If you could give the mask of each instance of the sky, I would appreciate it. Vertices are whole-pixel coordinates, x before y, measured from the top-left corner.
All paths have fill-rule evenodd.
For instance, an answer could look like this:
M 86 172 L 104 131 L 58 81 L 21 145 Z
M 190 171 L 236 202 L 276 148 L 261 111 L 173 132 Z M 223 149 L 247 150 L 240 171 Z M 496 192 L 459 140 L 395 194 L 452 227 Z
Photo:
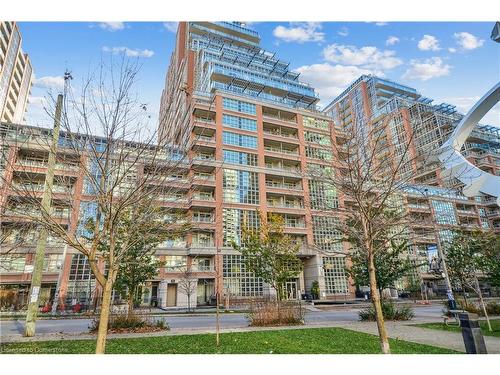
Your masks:
M 415 88 L 421 95 L 434 99 L 436 103 L 446 102 L 455 105 L 463 114 L 500 79 L 500 45 L 489 38 L 493 26 L 492 22 L 322 22 L 247 22 L 248 26 L 259 32 L 262 48 L 277 53 L 278 58 L 290 62 L 290 69 L 300 73 L 300 79 L 316 88 L 321 100 L 320 105 L 324 106 L 362 74 L 374 74 Z M 153 125 L 157 121 L 160 99 L 170 58 L 175 42 L 176 22 L 20 22 L 23 50 L 30 55 L 35 77 L 26 119 L 29 125 L 49 126 L 50 120 L 43 110 L 44 101 L 48 91 L 57 92 L 63 85 L 62 75 L 66 69 L 71 71 L 75 88 L 94 70 L 102 58 L 123 54 L 138 58 L 142 66 L 137 86 L 140 102 L 145 103 Z M 500 106 L 496 105 L 485 117 L 481 123 L 500 126 Z

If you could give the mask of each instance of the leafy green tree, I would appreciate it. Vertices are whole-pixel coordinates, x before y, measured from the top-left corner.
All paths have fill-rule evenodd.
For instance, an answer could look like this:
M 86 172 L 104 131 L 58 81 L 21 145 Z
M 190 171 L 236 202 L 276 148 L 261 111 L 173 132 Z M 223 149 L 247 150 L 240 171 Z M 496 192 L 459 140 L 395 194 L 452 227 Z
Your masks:
M 484 232 L 480 230 L 466 231 L 457 231 L 452 241 L 446 247 L 446 259 L 448 269 L 452 283 L 463 289 L 465 298 L 465 291 L 470 290 L 474 292 L 479 296 L 480 304 L 487 321 L 490 332 L 492 330 L 479 283 L 478 275 L 482 274 L 487 276 L 491 275 L 493 280 L 498 276 L 498 265 L 496 264 L 498 260 L 498 237 L 491 233 Z
M 398 242 L 392 238 L 387 251 L 381 251 L 376 253 L 374 257 L 375 269 L 375 275 L 377 282 L 377 286 L 380 291 L 386 288 L 393 287 L 398 280 L 410 274 L 414 269 L 419 267 L 419 264 L 412 262 L 408 255 L 408 241 L 402 241 Z M 355 248 L 351 255 L 352 266 L 346 268 L 348 273 L 354 281 L 356 285 L 361 286 L 369 285 L 368 259 L 365 251 Z
M 298 276 L 303 267 L 301 261 L 297 255 L 300 245 L 294 243 L 291 237 L 284 233 L 284 220 L 281 216 L 273 214 L 269 215 L 266 221 L 259 212 L 261 224 L 258 229 L 247 227 L 243 228 L 241 241 L 240 245 L 233 241 L 232 247 L 244 256 L 246 269 L 251 272 L 268 284 L 276 291 L 278 300 L 281 301 L 285 296 L 284 283 Z
M 127 250 L 120 265 L 115 285 L 116 290 L 125 292 L 127 296 L 128 306 L 128 317 L 132 316 L 138 288 L 148 280 L 156 276 L 160 267 L 164 264 L 154 256 L 155 249 L 163 240 L 163 236 L 156 237 L 148 238 L 147 241 L 142 241 L 137 243 L 132 247 Z
M 495 287 L 500 288 L 500 236 L 490 232 L 488 232 L 484 235 L 488 238 L 488 243 L 483 246 L 483 253 L 484 255 L 481 262 L 481 267 L 484 273 L 485 273 L 490 284 Z

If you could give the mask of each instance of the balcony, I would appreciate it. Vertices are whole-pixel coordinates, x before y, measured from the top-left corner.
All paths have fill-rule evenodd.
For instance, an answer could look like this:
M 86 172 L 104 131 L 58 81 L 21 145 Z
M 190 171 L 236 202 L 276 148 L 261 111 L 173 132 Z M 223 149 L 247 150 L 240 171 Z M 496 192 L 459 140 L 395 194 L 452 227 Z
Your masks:
M 281 137 L 294 140 L 298 140 L 298 135 L 295 133 L 285 132 L 278 129 L 268 129 L 264 128 L 263 132 L 265 136 L 270 136 Z
M 178 203 L 187 203 L 188 201 L 187 197 L 184 195 L 163 195 L 165 196 L 161 196 L 157 199 L 161 202 Z
M 408 207 L 409 209 L 418 210 L 426 210 L 426 211 L 430 210 L 430 206 L 428 204 L 418 203 L 408 203 Z
M 212 193 L 206 192 L 198 192 L 194 194 L 193 194 L 192 198 L 193 200 L 208 201 L 214 201 L 214 197 Z
M 208 161 L 214 161 L 215 159 L 215 155 L 213 154 L 205 154 L 199 153 L 194 155 L 193 160 Z
M 278 153 L 283 153 L 283 154 L 299 156 L 299 152 L 297 147 L 297 149 L 289 149 L 281 147 L 271 146 L 266 146 L 264 147 L 265 151 L 266 151 Z
M 488 211 L 487 216 L 491 218 L 494 217 L 499 217 L 500 215 L 500 210 L 494 210 L 489 212 Z
M 18 207 L 6 208 L 4 214 L 7 216 L 22 217 L 27 218 L 34 217 L 38 218 L 42 216 L 40 211 L 31 206 L 16 206 Z M 67 208 L 68 209 L 56 208 L 52 208 L 51 217 L 61 219 L 69 219 L 71 213 L 71 209 Z
M 214 215 L 210 214 L 205 215 L 198 213 L 194 213 L 192 219 L 192 223 L 195 224 L 213 224 L 215 223 L 215 219 Z
M 281 208 L 299 209 L 303 209 L 304 207 L 302 201 L 296 200 L 273 199 L 268 199 L 266 204 L 270 207 Z
M 201 244 L 192 244 L 188 249 L 188 255 L 215 255 L 217 252 L 217 250 L 214 243 L 210 244 L 203 244 L 199 243 Z
M 25 192 L 29 193 L 34 192 L 43 192 L 46 185 L 42 184 L 28 184 L 18 183 L 14 183 L 11 185 L 15 188 L 14 189 L 21 192 Z M 52 193 L 54 193 L 71 194 L 73 191 L 71 187 L 69 187 L 58 185 L 53 185 L 52 188 Z
M 287 189 L 301 191 L 303 190 L 300 181 L 299 183 L 283 182 L 275 181 L 271 181 L 267 180 L 266 183 L 266 187 L 281 189 Z
M 457 208 L 456 210 L 459 215 L 470 215 L 477 216 L 477 212 L 474 210 L 463 209 L 459 209 Z
M 270 169 L 278 170 L 288 172 L 295 173 L 293 174 L 301 173 L 301 171 L 299 167 L 295 166 L 290 166 L 278 163 L 266 163 L 266 167 Z
M 19 158 L 21 159 L 17 159 L 16 164 L 22 166 L 26 167 L 43 168 L 47 168 L 49 163 L 41 160 L 33 159 L 25 159 Z M 77 164 L 63 163 L 56 163 L 55 165 L 55 169 L 58 170 L 65 170 L 78 171 L 79 169 L 79 165 Z

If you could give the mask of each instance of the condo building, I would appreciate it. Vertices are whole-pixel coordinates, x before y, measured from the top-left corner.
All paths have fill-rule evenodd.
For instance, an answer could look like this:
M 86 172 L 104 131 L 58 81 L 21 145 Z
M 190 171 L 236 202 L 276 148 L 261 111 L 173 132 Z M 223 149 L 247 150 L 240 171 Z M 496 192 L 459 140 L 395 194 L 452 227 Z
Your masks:
M 33 75 L 31 63 L 27 54 L 23 52 L 21 47 L 22 39 L 19 29 L 16 22 L 0 21 L 0 121 L 15 123 L 24 123 L 24 118 L 32 83 Z
M 414 185 L 410 185 L 404 193 L 405 206 L 409 213 L 411 225 L 409 238 L 412 244 L 412 255 L 416 261 L 428 260 L 429 265 L 437 259 L 439 246 L 443 247 L 445 253 L 445 244 L 452 239 L 454 229 L 480 228 L 500 232 L 500 211 L 496 203 L 496 198 L 484 195 L 469 199 L 461 193 L 462 184 L 456 179 L 451 179 L 443 175 L 440 163 L 436 157 L 436 151 L 449 137 L 463 116 L 456 111 L 456 107 L 446 103 L 434 104 L 432 99 L 421 96 L 416 89 L 375 76 L 365 75 L 360 77 L 335 99 L 325 107 L 324 111 L 339 128 L 347 128 L 353 121 L 364 126 L 375 126 L 382 122 L 387 122 L 384 137 L 388 144 L 400 141 L 409 144 L 408 155 L 407 174 Z M 494 175 L 500 175 L 500 128 L 491 126 L 478 124 L 467 140 L 462 151 L 471 163 Z M 429 272 L 429 267 L 425 266 L 420 271 L 420 277 L 430 281 L 429 285 L 436 289 L 435 284 L 439 284 L 439 290 L 444 288 L 443 280 L 439 280 L 440 276 Z
M 413 135 L 412 156 L 423 155 L 408 173 L 415 177 L 401 197 L 401 204 L 413 219 L 410 229 L 411 254 L 415 261 L 426 260 L 429 266 L 422 266 L 417 275 L 437 294 L 445 290 L 440 274 L 433 272 L 432 262 L 438 262 L 438 248 L 452 237 L 454 229 L 466 227 L 500 231 L 500 211 L 491 197 L 467 198 L 461 194 L 458 185 L 445 179 L 437 163 L 429 163 L 424 155 L 443 143 L 461 117 L 450 104 L 435 105 L 412 88 L 372 76 L 362 76 L 322 111 L 317 109 L 318 96 L 314 89 L 301 81 L 299 75 L 289 70 L 289 64 L 259 46 L 259 34 L 241 23 L 229 22 L 180 22 L 178 29 L 175 49 L 171 58 L 161 99 L 158 139 L 162 145 L 182 150 L 187 158 L 168 179 L 175 188 L 162 197 L 162 206 L 175 208 L 176 221 L 190 221 L 192 227 L 186 236 L 168 239 L 158 247 L 156 254 L 165 264 L 140 292 L 143 304 L 154 304 L 166 308 L 187 306 L 187 297 L 179 286 L 183 266 L 192 265 L 197 282 L 196 293 L 190 297 L 197 305 L 212 304 L 216 285 L 231 304 L 267 297 L 273 293 L 271 288 L 245 269 L 244 258 L 230 246 L 233 241 L 239 243 L 243 226 L 259 227 L 259 212 L 265 217 L 271 213 L 284 217 L 285 230 L 300 247 L 298 254 L 303 263 L 302 274 L 286 283 L 287 298 L 296 299 L 310 292 L 313 282 L 318 282 L 321 299 L 349 300 L 355 297 L 357 290 L 345 272 L 347 246 L 336 241 L 341 236 L 332 227 L 347 204 L 332 186 L 312 177 L 311 169 L 331 168 L 333 146 L 350 121 L 368 124 L 383 120 L 395 123 L 387 129 Z M 0 292 L 15 291 L 17 306 L 26 303 L 37 236 L 36 230 L 28 234 L 15 230 L 19 220 L 12 209 L 20 200 L 18 194 L 1 181 L 23 185 L 38 181 L 42 190 L 49 149 L 40 148 L 40 139 L 50 139 L 51 130 L 20 125 L 7 121 L 0 124 L 1 146 L 9 160 L 0 160 L 0 227 L 10 233 L 2 247 L 13 246 L 21 235 L 26 240 L 7 255 L 0 255 Z M 61 279 L 61 295 L 66 304 L 87 304 L 100 293 L 85 256 L 69 249 L 63 258 L 64 246 L 55 239 L 49 239 L 42 282 L 41 304 L 53 297 L 57 281 Z M 86 192 L 84 175 L 69 153 L 60 160 L 55 173 L 65 185 L 55 186 L 54 213 L 61 216 L 70 231 L 76 231 L 79 218 L 92 212 L 92 196 Z M 499 174 L 500 139 L 494 127 L 479 126 L 470 137 L 464 150 L 475 164 Z M 21 144 L 12 141 L 13 136 L 25 139 Z

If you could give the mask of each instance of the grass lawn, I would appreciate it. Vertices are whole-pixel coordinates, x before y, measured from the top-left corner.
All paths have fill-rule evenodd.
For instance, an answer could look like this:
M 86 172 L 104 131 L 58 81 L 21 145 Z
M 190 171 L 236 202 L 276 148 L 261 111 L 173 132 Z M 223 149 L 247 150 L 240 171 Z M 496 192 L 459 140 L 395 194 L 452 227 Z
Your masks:
M 218 350 L 215 345 L 215 334 L 210 334 L 114 339 L 107 340 L 106 353 L 125 354 L 209 354 L 217 353 L 228 354 L 359 354 L 380 353 L 378 337 L 371 335 L 352 331 L 340 328 L 316 328 L 312 329 L 284 330 L 228 333 L 221 334 L 221 344 Z M 64 354 L 69 353 L 93 353 L 95 349 L 95 340 L 63 340 L 56 341 L 4 344 L 0 345 L 0 353 L 25 353 L 29 354 L 42 353 Z M 425 345 L 390 339 L 392 352 L 399 354 L 440 354 L 457 353 L 451 350 Z
M 479 322 L 481 329 L 482 335 L 489 336 L 500 337 L 500 318 L 495 320 L 490 320 L 493 331 L 491 333 L 488 329 L 487 322 L 482 320 Z M 456 332 L 461 333 L 461 328 L 456 325 L 448 325 L 448 326 L 443 323 L 424 323 L 416 325 L 416 326 L 425 328 L 443 330 L 452 332 Z

